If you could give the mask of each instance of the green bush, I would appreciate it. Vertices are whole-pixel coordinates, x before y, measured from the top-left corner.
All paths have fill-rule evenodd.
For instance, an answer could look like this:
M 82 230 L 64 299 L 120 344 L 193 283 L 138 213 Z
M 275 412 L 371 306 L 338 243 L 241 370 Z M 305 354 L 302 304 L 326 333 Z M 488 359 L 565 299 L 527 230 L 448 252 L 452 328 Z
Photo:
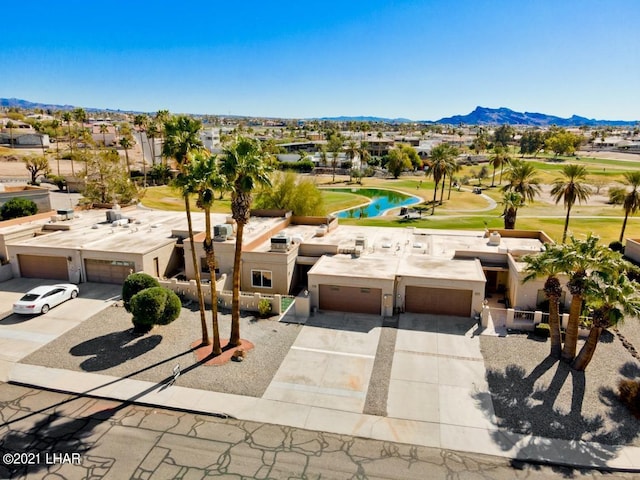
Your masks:
M 178 318 L 181 308 L 181 303 L 179 298 L 174 292 L 162 287 L 151 287 L 137 293 L 131 298 L 130 305 L 131 311 L 133 315 L 132 321 L 136 332 L 145 333 L 151 330 L 154 325 L 166 325 Z
M 272 308 L 271 302 L 269 299 L 263 298 L 258 302 L 258 310 L 261 317 L 265 317 L 271 312 Z
M 612 241 L 608 246 L 611 250 L 616 252 L 623 253 L 624 253 L 624 245 L 619 241 Z
M 38 207 L 32 200 L 21 198 L 13 198 L 4 203 L 0 208 L 0 216 L 2 220 L 6 220 L 33 215 L 38 212 Z
M 546 323 L 540 323 L 535 326 L 535 330 L 534 332 L 536 336 L 547 338 L 550 336 L 550 328 L 548 324 Z
M 624 379 L 619 382 L 619 398 L 629 409 L 636 418 L 640 418 L 640 381 L 636 381 Z
M 164 310 L 160 319 L 158 319 L 157 324 L 162 325 L 166 325 L 172 322 L 179 317 L 181 312 L 182 304 L 180 299 L 177 294 L 171 290 L 165 289 L 167 295 Z
M 139 292 L 148 288 L 155 287 L 159 287 L 159 283 L 157 279 L 145 273 L 133 273 L 126 278 L 123 284 L 122 293 L 122 297 L 125 309 L 129 312 L 131 312 L 130 307 L 130 302 L 133 296 Z

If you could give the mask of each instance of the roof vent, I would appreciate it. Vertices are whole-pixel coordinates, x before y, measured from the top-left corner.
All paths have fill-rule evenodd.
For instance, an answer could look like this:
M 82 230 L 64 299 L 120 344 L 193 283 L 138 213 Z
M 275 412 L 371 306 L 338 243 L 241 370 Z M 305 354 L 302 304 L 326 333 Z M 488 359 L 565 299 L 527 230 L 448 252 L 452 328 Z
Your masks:
M 217 241 L 225 241 L 229 237 L 233 235 L 233 226 L 230 224 L 219 224 L 214 226 L 214 239 Z
M 488 245 L 492 246 L 496 246 L 500 245 L 501 241 L 501 236 L 497 231 L 496 233 L 495 231 L 490 233 L 489 238 Z

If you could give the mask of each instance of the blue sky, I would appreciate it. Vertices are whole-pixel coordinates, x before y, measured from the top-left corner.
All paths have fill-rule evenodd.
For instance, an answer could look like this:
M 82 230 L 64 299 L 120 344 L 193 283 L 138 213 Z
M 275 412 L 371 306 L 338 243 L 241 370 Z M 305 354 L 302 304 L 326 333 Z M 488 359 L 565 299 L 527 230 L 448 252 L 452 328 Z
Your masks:
M 640 0 L 526 0 L 410 1 L 352 0 L 231 2 L 227 1 L 139 2 L 113 0 L 105 2 L 68 1 L 55 3 L 34 1 L 27 10 L 19 1 L 3 5 L 0 51 L 0 96 L 50 103 L 153 112 L 162 109 L 179 112 L 301 118 L 346 115 L 368 115 L 428 120 L 471 112 L 477 105 L 551 114 L 565 117 L 575 114 L 601 119 L 640 120 Z

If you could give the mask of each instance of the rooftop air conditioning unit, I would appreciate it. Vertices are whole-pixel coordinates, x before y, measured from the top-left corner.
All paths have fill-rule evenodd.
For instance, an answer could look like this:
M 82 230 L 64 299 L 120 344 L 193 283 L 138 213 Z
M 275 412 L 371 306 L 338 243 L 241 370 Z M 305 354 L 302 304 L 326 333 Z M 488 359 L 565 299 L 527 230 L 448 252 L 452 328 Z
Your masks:
M 214 238 L 221 240 L 225 240 L 229 237 L 233 235 L 233 226 L 230 224 L 219 224 L 214 226 Z
M 357 236 L 355 240 L 355 246 L 358 247 L 362 247 L 362 249 L 366 249 L 367 245 L 367 239 L 363 236 Z
M 321 237 L 325 235 L 327 232 L 327 227 L 323 225 L 323 226 L 318 227 L 315 234 L 317 237 Z
M 291 237 L 287 236 L 276 236 L 271 238 L 271 251 L 279 251 L 284 252 L 288 251 L 291 245 Z
M 69 220 L 74 218 L 74 210 L 72 209 L 62 209 L 55 211 L 58 215 L 62 216 L 63 220 Z

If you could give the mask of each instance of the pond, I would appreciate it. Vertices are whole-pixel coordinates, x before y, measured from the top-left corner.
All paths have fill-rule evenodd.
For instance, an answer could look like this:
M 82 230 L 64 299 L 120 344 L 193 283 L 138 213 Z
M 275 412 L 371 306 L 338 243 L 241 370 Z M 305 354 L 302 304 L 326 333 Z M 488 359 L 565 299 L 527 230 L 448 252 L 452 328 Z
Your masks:
M 334 214 L 339 218 L 358 218 L 375 217 L 383 215 L 387 210 L 399 207 L 407 206 L 419 203 L 421 200 L 417 197 L 396 191 L 382 189 L 364 188 L 340 189 L 336 188 L 327 190 L 338 192 L 352 193 L 370 198 L 370 202 L 368 205 L 360 206 L 337 212 Z

